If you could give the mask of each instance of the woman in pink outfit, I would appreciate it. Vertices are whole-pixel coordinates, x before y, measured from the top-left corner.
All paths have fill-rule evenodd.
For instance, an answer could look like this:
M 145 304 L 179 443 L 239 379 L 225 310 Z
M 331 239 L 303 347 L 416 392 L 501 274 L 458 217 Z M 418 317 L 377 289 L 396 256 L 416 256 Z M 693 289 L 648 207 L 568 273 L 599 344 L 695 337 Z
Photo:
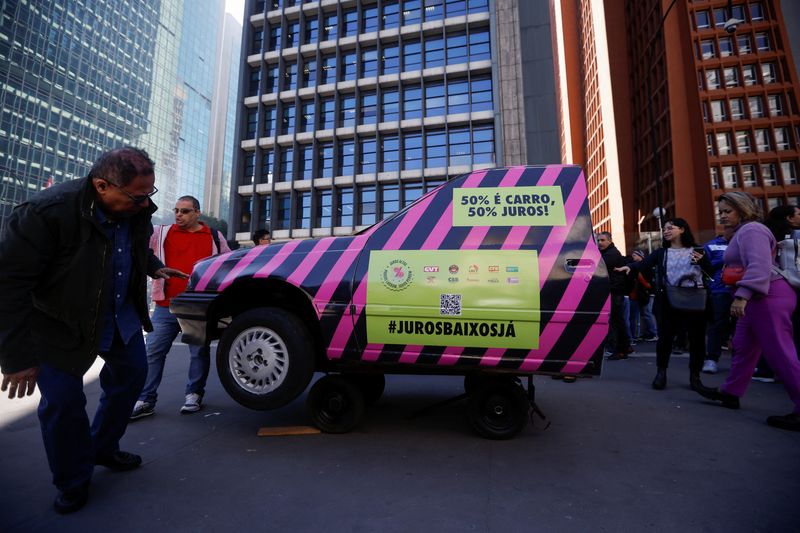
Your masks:
M 730 314 L 738 318 L 733 341 L 733 354 L 730 373 L 719 389 L 702 386 L 694 389 L 704 397 L 721 402 L 724 407 L 739 409 L 739 399 L 746 392 L 759 357 L 762 353 L 781 381 L 794 404 L 794 412 L 781 416 L 771 416 L 766 419 L 769 425 L 787 430 L 800 431 L 800 366 L 794 345 L 791 316 L 796 304 L 796 293 L 785 279 L 775 271 L 776 241 L 770 230 L 759 222 L 760 211 L 754 197 L 742 192 L 728 192 L 718 198 L 720 221 L 724 227 L 733 229 L 735 233 L 724 255 L 725 266 L 740 266 L 744 268 L 743 277 L 731 288 L 735 295 Z

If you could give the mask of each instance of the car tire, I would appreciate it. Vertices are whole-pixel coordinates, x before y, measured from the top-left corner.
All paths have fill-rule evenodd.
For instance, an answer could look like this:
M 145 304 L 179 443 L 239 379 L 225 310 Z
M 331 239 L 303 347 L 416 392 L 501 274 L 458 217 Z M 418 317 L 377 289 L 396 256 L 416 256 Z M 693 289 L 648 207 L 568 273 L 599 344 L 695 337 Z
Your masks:
M 259 410 L 269 410 L 282 407 L 296 398 L 306 389 L 314 373 L 314 348 L 308 328 L 296 315 L 280 308 L 257 308 L 246 311 L 235 317 L 220 339 L 216 354 L 217 371 L 221 382 L 226 391 L 235 401 L 248 408 Z
M 385 389 L 386 380 L 384 374 L 378 373 L 354 373 L 344 375 L 345 378 L 356 386 L 361 392 L 363 396 L 365 405 L 369 407 L 375 404 L 381 397 Z
M 508 379 L 488 379 L 474 387 L 468 396 L 468 418 L 475 431 L 485 438 L 496 440 L 503 440 L 512 438 L 520 432 L 527 422 L 530 405 L 524 389 L 516 380 Z
M 337 434 L 349 432 L 357 426 L 363 417 L 365 410 L 364 398 L 358 387 L 349 380 L 337 375 L 329 375 L 321 378 L 314 384 L 308 394 L 307 405 L 313 424 L 323 432 Z

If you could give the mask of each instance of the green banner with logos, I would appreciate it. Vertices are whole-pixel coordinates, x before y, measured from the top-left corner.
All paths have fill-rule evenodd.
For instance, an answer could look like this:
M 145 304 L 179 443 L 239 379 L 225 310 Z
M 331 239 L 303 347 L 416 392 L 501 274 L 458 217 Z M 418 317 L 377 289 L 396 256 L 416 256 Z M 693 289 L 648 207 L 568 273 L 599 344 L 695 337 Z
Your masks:
M 453 190 L 453 226 L 564 226 L 566 222 L 563 197 L 559 186 L 530 186 L 528 187 L 503 187 L 459 188 Z
M 540 297 L 537 251 L 533 250 L 398 250 L 370 252 L 368 278 L 366 314 L 367 320 L 367 342 L 379 344 L 399 344 L 466 347 L 534 349 L 539 345 Z

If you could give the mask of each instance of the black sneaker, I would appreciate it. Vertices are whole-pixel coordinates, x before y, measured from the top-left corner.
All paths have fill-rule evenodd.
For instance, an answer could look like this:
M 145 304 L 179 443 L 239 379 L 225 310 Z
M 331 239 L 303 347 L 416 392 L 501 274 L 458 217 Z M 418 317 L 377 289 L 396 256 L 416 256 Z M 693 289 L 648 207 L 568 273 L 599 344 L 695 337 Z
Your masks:
M 149 416 L 154 414 L 155 403 L 138 400 L 135 405 L 130 416 L 130 420 L 135 420 Z
M 800 431 L 800 415 L 795 413 L 791 413 L 783 416 L 776 415 L 767 417 L 767 424 L 774 427 L 790 431 Z
M 54 509 L 59 514 L 69 514 L 77 511 L 84 507 L 88 500 L 88 490 L 89 484 L 88 482 L 74 489 L 64 491 L 60 491 L 54 501 Z
M 126 471 L 138 468 L 142 462 L 141 456 L 128 452 L 119 450 L 107 456 L 97 456 L 94 464 L 108 468 L 114 471 Z
M 740 409 L 740 404 L 739 397 L 738 397 L 715 388 L 706 387 L 698 381 L 693 388 L 693 389 L 702 396 L 708 399 L 721 402 L 722 406 L 731 409 Z

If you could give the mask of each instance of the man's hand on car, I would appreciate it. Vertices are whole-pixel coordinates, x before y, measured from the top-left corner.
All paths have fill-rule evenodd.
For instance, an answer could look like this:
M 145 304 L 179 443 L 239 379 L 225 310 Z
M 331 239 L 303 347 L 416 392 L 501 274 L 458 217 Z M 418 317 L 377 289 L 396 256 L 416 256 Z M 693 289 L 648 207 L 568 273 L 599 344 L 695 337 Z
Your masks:
M 189 274 L 183 272 L 177 269 L 172 268 L 168 267 L 164 267 L 157 270 L 154 274 L 154 278 L 159 279 L 169 279 L 175 277 L 185 279 L 189 278 Z

